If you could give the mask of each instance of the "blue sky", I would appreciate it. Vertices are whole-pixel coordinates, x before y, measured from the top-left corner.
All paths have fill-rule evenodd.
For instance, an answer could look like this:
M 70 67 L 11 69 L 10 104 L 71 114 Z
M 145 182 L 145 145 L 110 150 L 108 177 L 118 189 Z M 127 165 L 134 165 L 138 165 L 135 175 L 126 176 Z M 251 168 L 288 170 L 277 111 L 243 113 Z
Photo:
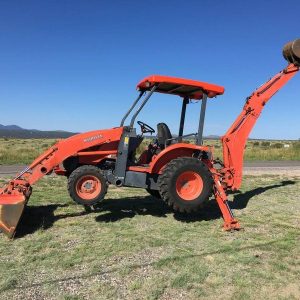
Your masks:
M 136 96 L 135 86 L 139 80 L 151 74 L 158 74 L 189 78 L 214 83 L 225 86 L 225 95 L 208 101 L 205 134 L 223 134 L 241 111 L 246 97 L 256 88 L 286 65 L 281 53 L 282 47 L 286 42 L 300 37 L 299 0 L 275 1 L 175 1 L 75 1 L 0 1 L 0 80 L 1 124 L 16 124 L 26 128 L 34 128 L 44 130 L 60 129 L 72 131 L 84 131 L 118 126 L 121 118 Z M 256 138 L 278 138 L 295 139 L 300 138 L 300 73 L 269 102 L 251 135 Z M 173 96 L 155 95 L 146 106 L 139 119 L 155 127 L 156 123 L 163 121 L 168 123 L 173 132 L 177 133 L 181 99 Z M 188 106 L 185 133 L 195 132 L 197 127 L 199 103 Z

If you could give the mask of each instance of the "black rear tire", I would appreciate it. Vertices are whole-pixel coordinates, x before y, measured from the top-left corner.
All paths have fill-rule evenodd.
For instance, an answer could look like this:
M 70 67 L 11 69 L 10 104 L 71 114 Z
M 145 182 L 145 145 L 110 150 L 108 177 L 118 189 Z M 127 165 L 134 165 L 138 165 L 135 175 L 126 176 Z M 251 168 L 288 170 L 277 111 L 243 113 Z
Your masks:
M 184 157 L 175 159 L 168 163 L 158 180 L 159 192 L 163 200 L 172 208 L 176 211 L 188 213 L 198 211 L 203 207 L 203 203 L 207 201 L 212 194 L 213 188 L 213 181 L 211 173 L 205 164 L 201 161 L 199 159 L 187 157 Z
M 87 206 L 91 206 L 104 200 L 105 195 L 107 192 L 107 182 L 101 171 L 98 167 L 91 165 L 83 165 L 74 170 L 71 174 L 68 179 L 68 189 L 70 196 L 76 203 Z
M 155 190 L 147 188 L 146 191 L 152 196 L 158 199 L 161 199 L 161 196 L 158 190 Z

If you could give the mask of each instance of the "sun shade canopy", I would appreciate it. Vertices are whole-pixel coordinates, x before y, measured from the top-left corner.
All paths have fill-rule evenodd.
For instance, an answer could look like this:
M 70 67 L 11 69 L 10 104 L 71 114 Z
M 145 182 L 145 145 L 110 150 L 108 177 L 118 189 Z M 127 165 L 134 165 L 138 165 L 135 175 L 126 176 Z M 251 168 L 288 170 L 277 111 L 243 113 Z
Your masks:
M 203 92 L 207 94 L 209 98 L 224 94 L 224 87 L 204 82 L 180 78 L 165 76 L 157 75 L 153 75 L 143 79 L 143 80 L 138 83 L 137 89 L 141 91 L 146 91 L 151 89 L 155 85 L 157 85 L 155 92 L 177 95 L 182 97 L 186 97 L 190 99 L 194 99 L 199 100 L 203 98 Z

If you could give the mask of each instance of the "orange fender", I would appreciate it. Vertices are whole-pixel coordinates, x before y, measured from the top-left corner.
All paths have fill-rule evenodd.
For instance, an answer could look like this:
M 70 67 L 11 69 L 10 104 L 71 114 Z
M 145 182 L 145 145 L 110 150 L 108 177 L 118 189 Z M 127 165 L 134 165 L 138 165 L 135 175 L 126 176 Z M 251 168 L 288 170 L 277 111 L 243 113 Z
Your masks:
M 161 173 L 166 164 L 170 162 L 170 161 L 179 157 L 192 157 L 193 153 L 196 151 L 200 151 L 211 152 L 211 147 L 207 146 L 200 146 L 192 144 L 183 143 L 179 143 L 177 144 L 171 145 L 166 148 L 153 158 L 149 166 L 149 173 Z

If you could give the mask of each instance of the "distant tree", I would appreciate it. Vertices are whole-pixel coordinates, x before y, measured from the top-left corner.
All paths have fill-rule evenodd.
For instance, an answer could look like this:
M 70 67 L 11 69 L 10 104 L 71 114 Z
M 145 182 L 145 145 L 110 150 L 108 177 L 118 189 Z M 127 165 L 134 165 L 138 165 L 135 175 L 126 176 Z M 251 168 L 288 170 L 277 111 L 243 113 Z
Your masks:
M 278 142 L 274 144 L 273 143 L 272 148 L 274 148 L 279 149 L 284 147 L 285 146 L 281 143 Z
M 267 141 L 263 141 L 261 144 L 262 147 L 270 147 L 270 145 L 271 143 Z
M 300 149 L 300 141 L 293 143 L 293 148 Z

